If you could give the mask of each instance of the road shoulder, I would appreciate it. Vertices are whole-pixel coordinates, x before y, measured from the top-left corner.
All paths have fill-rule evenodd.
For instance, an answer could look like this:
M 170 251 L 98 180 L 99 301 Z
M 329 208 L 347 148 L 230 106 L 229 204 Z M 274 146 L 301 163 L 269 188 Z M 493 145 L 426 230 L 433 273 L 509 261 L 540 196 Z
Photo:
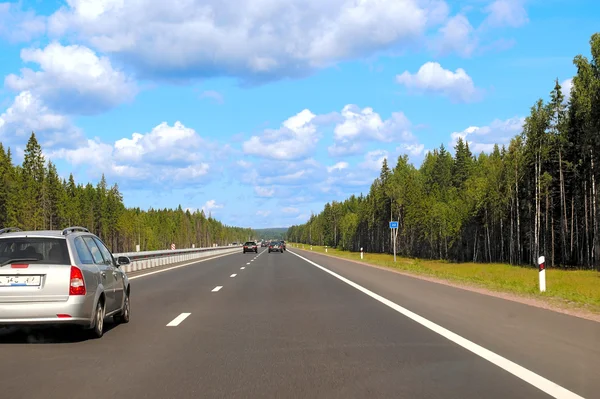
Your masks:
M 578 307 L 569 307 L 568 304 L 559 304 L 558 299 L 550 298 L 544 300 L 528 296 L 511 293 L 492 290 L 473 285 L 459 283 L 434 277 L 417 274 L 395 269 L 328 254 L 302 249 L 294 246 L 292 250 L 307 254 L 311 254 L 345 261 L 360 265 L 378 269 L 412 278 L 431 282 L 494 297 L 527 305 L 568 315 L 596 322 L 600 322 L 600 314 Z

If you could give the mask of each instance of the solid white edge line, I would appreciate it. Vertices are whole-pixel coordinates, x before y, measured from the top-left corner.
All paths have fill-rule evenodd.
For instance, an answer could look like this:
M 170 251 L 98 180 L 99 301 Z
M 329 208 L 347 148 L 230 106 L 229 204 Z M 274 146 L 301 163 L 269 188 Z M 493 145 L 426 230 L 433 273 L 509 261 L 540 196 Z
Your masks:
M 128 275 L 128 280 L 131 280 L 148 276 L 168 271 L 184 267 L 203 262 L 212 260 L 237 253 L 238 252 L 233 252 L 224 254 L 212 257 L 205 259 L 198 260 L 191 262 L 171 267 L 163 269 L 142 274 L 129 277 Z
M 229 276 L 232 278 L 238 276 L 236 275 L 238 274 L 233 274 Z
M 564 399 L 583 399 L 583 397 L 503 357 L 423 317 L 377 294 L 342 276 L 296 253 L 289 251 L 289 252 L 367 295 L 400 313 L 436 333 L 442 336 L 501 368 L 528 383 L 534 386 L 552 397 Z
M 222 286 L 217 286 L 210 292 L 217 292 L 224 287 Z
M 192 313 L 182 313 L 174 319 L 169 323 L 165 326 L 169 327 L 173 327 L 177 326 L 187 318 Z

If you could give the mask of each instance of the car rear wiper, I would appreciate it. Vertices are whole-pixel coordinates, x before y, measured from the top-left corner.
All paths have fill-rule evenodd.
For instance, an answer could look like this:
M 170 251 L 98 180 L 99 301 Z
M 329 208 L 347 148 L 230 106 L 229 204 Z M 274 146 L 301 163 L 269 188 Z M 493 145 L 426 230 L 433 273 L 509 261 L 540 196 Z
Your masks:
M 36 261 L 39 259 L 30 257 L 31 258 L 16 258 L 10 259 L 0 264 L 0 267 L 2 267 L 6 265 L 14 262 L 31 261 Z

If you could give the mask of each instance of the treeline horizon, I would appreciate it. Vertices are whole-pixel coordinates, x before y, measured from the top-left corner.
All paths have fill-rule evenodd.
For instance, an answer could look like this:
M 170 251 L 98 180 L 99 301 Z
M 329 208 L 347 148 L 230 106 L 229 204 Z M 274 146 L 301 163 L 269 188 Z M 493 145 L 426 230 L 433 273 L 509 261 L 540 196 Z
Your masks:
M 287 233 L 288 240 L 302 243 L 338 247 L 346 250 L 388 253 L 394 248 L 388 221 L 399 221 L 397 247 L 399 255 L 462 262 L 497 262 L 524 265 L 535 265 L 539 256 L 545 256 L 547 266 L 597 269 L 600 258 L 600 216 L 597 184 L 600 178 L 600 33 L 595 33 L 590 39 L 591 59 L 578 54 L 573 60 L 576 70 L 568 102 L 557 78 L 547 101 L 540 99 L 533 104 L 520 133 L 506 146 L 495 145 L 491 153 L 472 154 L 467 142 L 458 139 L 453 155 L 442 146 L 428 153 L 419 168 L 409 163 L 407 155 L 400 156 L 392 170 L 384 160 L 379 177 L 373 182 L 367 195 L 353 196 L 343 201 L 327 203 L 320 213 L 312 216 L 307 223 L 290 227 Z
M 46 162 L 36 136 L 33 132 L 26 146 L 22 165 L 14 165 L 10 148 L 5 148 L 0 141 L 0 227 L 16 227 L 25 230 L 52 230 L 75 226 L 85 227 L 105 241 L 113 253 L 134 252 L 138 243 L 141 251 L 169 249 L 173 242 L 177 248 L 209 247 L 214 244 L 223 245 L 246 240 L 254 234 L 251 229 L 227 226 L 201 211 L 184 211 L 180 205 L 175 209 L 153 209 L 143 210 L 139 207 L 127 208 L 123 202 L 123 197 L 116 183 L 109 187 L 103 174 L 97 185 L 76 183 L 72 174 L 66 179 L 61 179 L 54 164 L 50 161 Z

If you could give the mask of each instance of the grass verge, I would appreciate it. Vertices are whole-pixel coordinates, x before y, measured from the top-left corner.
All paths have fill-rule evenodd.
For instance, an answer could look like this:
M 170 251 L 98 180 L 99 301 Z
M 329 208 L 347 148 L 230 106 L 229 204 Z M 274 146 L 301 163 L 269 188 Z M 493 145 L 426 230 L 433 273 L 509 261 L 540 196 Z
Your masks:
M 595 271 L 569 271 L 558 269 L 547 269 L 546 273 L 547 289 L 546 293 L 539 293 L 538 268 L 513 266 L 505 264 L 453 263 L 445 261 L 416 259 L 397 257 L 397 262 L 393 262 L 393 255 L 365 253 L 362 261 L 359 253 L 327 248 L 327 255 L 364 262 L 373 265 L 394 269 L 413 274 L 437 278 L 451 282 L 488 289 L 493 291 L 510 293 L 540 299 L 562 307 L 586 309 L 595 313 L 600 313 L 600 273 Z M 317 246 L 312 246 L 312 252 L 319 253 L 325 253 L 325 247 Z M 302 248 L 302 244 L 291 244 L 295 247 Z M 304 245 L 304 250 L 310 250 L 310 245 Z

